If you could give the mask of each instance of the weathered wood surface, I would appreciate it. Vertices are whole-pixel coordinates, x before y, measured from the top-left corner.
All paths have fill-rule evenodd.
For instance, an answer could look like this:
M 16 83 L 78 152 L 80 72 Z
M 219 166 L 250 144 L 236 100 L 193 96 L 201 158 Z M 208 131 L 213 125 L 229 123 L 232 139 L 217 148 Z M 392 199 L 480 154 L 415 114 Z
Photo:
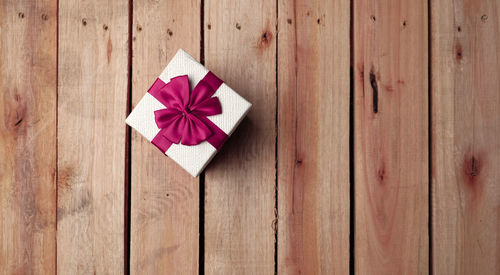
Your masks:
M 350 50 L 349 43 L 349 1 L 342 0 L 330 1 L 284 1 L 279 1 L 278 50 L 278 193 L 278 262 L 277 270 L 279 274 L 349 274 L 349 177 L 349 133 L 349 61 Z
M 125 129 L 124 120 L 126 115 L 128 74 L 128 40 L 129 4 L 127 0 L 100 1 L 94 0 L 86 1 L 73 0 L 59 2 L 58 97 L 58 168 L 57 250 L 57 270 L 59 274 L 123 274 L 125 265 L 124 221 L 125 189 Z
M 50 274 L 55 272 L 56 244 L 56 150 L 57 46 L 57 4 L 53 1 L 13 1 L 0 1 L 0 181 L 0 274 Z
M 432 1 L 431 23 L 432 67 L 432 188 L 433 268 L 434 274 L 500 274 L 500 169 L 500 122 L 500 3 L 494 0 L 484 1 Z
M 500 136 L 500 5 L 494 0 L 395 1 L 349 0 L 244 1 L 216 0 L 160 1 L 138 0 L 87 1 L 2 0 L 0 10 L 0 274 L 176 274 L 315 274 L 456 274 L 499 274 L 500 190 L 499 184 Z M 123 120 L 179 48 L 185 49 L 252 103 L 254 107 L 200 179 L 191 177 L 132 129 L 128 132 Z
M 428 212 L 428 159 L 428 10 L 426 1 L 385 1 L 362 0 L 353 2 L 354 68 L 354 119 L 355 223 L 355 271 L 359 274 L 425 274 L 429 271 Z
M 221 1 L 205 0 L 204 26 L 205 32 L 204 49 L 206 66 L 227 83 L 232 88 L 253 104 L 248 116 L 207 168 L 205 183 L 205 274 L 272 274 L 274 270 L 274 249 L 275 233 L 273 229 L 275 221 L 275 155 L 276 63 L 276 2 L 269 0 L 249 1 L 241 0 L 237 1 L 225 0 Z
M 131 249 L 130 269 L 131 274 L 194 274 L 198 272 L 199 242 L 199 180 L 192 177 L 138 133 L 132 130 L 131 175 Z M 135 0 L 133 8 L 132 92 L 132 107 L 140 100 L 176 52 L 181 47 L 197 59 L 200 55 L 200 0 L 182 1 L 161 1 Z

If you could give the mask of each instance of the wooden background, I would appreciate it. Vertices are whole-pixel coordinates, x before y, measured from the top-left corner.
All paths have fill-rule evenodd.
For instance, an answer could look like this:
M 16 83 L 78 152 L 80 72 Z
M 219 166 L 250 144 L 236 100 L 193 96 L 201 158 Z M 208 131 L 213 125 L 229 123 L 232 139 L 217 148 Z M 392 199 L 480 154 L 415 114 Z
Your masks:
M 0 0 L 0 274 L 455 274 L 500 274 L 500 1 L 494 0 L 151 0 Z M 179 47 L 185 49 L 253 104 L 251 112 L 199 179 L 190 176 L 134 131 L 125 126 L 124 120 Z

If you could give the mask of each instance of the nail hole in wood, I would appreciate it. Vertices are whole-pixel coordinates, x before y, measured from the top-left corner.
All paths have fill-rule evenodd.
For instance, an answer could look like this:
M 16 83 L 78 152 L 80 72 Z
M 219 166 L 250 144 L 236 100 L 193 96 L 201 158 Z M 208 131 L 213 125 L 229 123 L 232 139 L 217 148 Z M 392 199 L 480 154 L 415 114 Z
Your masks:
M 381 168 L 383 169 L 379 169 L 377 172 L 377 176 L 379 181 L 379 183 L 383 183 L 385 178 L 385 169 Z
M 459 61 L 461 61 L 463 57 L 462 48 L 461 44 L 457 43 L 456 46 L 456 59 Z
M 18 126 L 23 120 L 23 118 L 20 118 L 15 124 L 15 126 Z
M 264 47 L 270 44 L 270 42 L 272 38 L 272 33 L 269 31 L 265 31 L 261 36 L 260 43 L 260 47 Z

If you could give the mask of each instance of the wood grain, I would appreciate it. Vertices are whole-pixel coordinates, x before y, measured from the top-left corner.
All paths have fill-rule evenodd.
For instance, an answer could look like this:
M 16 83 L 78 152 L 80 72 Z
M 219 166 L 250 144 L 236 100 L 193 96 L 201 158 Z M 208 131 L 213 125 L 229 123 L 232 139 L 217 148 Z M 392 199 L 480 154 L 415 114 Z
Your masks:
M 207 168 L 205 180 L 205 274 L 270 274 L 274 273 L 275 174 L 275 158 L 276 80 L 276 2 L 269 0 L 248 1 L 206 0 L 204 4 L 205 52 L 205 65 L 253 105 L 248 115 L 212 162 Z
M 500 169 L 500 123 L 500 4 L 494 0 L 434 0 L 428 1 L 366 0 L 278 0 L 193 0 L 181 1 L 121 0 L 99 1 L 3 0 L 0 5 L 0 274 L 124 274 L 130 268 L 131 274 L 194 274 L 202 267 L 207 274 L 325 274 L 348 274 L 351 252 L 356 274 L 500 274 Z M 179 47 L 205 62 L 207 67 L 254 105 L 250 113 L 209 166 L 203 181 L 205 198 L 200 198 L 200 184 L 132 129 L 129 136 L 124 121 L 127 113 L 142 97 Z M 349 65 L 353 70 L 354 167 L 349 165 Z M 204 199 L 204 249 L 200 263 L 200 199 Z M 349 168 L 354 168 L 354 209 L 349 199 Z M 127 214 L 129 171 L 131 203 L 130 225 Z M 130 226 L 130 266 L 128 262 L 126 226 Z M 354 211 L 354 232 L 349 229 L 350 211 Z M 349 234 L 354 234 L 354 250 L 349 252 Z M 350 20 L 353 38 L 349 41 Z
M 57 6 L 55 1 L 0 1 L 0 181 L 0 274 L 55 274 L 56 245 L 55 241 L 56 235 L 56 152 L 57 44 Z
M 278 68 L 278 207 L 279 214 L 278 231 L 278 274 L 349 274 L 349 268 L 349 88 L 350 84 L 349 71 L 350 54 L 349 39 L 349 1 L 342 0 L 332 1 L 283 1 L 279 1 Z
M 431 35 L 432 49 L 432 182 L 433 269 L 434 274 L 500 274 L 500 172 L 498 168 L 500 163 L 500 92 L 500 3 L 494 0 L 484 1 L 432 1 Z
M 428 214 L 428 39 L 427 1 L 360 0 L 354 2 L 354 99 L 354 124 L 355 216 L 355 271 L 359 274 L 425 274 L 429 271 Z
M 132 183 L 131 236 L 131 274 L 194 274 L 198 272 L 199 242 L 199 182 L 161 152 L 138 133 L 132 130 Z M 197 59 L 200 54 L 200 0 L 182 1 L 163 1 L 135 0 L 133 10 L 133 72 L 132 77 L 133 105 L 137 104 L 180 47 Z
M 58 274 L 123 274 L 125 265 L 124 238 L 125 135 L 125 119 L 127 107 L 129 2 L 125 0 L 102 1 L 92 0 L 86 1 L 73 0 L 59 2 L 59 38 L 58 137 L 58 154 L 57 265 Z

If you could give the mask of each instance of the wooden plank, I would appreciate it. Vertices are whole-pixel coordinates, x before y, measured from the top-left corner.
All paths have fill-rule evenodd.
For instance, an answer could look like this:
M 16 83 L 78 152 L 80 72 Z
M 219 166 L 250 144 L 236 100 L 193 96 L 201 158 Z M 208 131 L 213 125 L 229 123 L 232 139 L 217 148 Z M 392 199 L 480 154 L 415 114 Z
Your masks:
M 433 201 L 432 205 L 433 245 L 433 274 L 500 274 L 500 185 L 500 141 L 498 137 L 500 133 L 500 3 L 494 0 L 472 1 L 431 1 L 432 78 L 432 171 Z
M 363 0 L 354 2 L 354 104 L 355 198 L 355 272 L 361 274 L 425 274 L 429 271 L 428 214 L 428 43 L 427 1 Z
M 0 1 L 0 4 L 0 170 L 0 274 L 54 274 L 56 254 L 56 180 L 56 150 L 57 46 L 57 4 L 53 1 L 13 1 Z
M 199 244 L 199 182 L 162 153 L 138 133 L 132 130 L 132 191 L 131 228 L 131 274 L 193 274 L 198 272 Z M 200 56 L 200 0 L 182 1 L 160 1 L 134 0 L 133 15 L 133 105 L 137 104 L 176 52 L 181 47 L 195 57 Z
M 205 180 L 205 274 L 272 274 L 274 270 L 274 244 L 275 234 L 273 228 L 275 216 L 275 171 L 276 48 L 276 2 L 269 0 L 247 1 L 243 0 L 237 1 L 224 0 L 220 1 L 208 0 L 204 2 L 205 54 L 206 66 L 254 105 L 247 116 L 207 169 Z
M 59 52 L 58 131 L 58 154 L 57 271 L 61 274 L 123 274 L 125 265 L 124 232 L 125 143 L 126 139 L 124 122 L 127 110 L 129 1 L 124 0 L 102 1 L 92 0 L 86 1 L 73 0 L 59 2 Z
M 349 274 L 349 92 L 350 80 L 349 71 L 350 53 L 349 38 L 350 3 L 345 0 L 328 1 L 324 0 L 306 1 L 289 1 L 279 0 L 278 71 L 278 208 L 279 213 L 278 232 L 278 274 Z

